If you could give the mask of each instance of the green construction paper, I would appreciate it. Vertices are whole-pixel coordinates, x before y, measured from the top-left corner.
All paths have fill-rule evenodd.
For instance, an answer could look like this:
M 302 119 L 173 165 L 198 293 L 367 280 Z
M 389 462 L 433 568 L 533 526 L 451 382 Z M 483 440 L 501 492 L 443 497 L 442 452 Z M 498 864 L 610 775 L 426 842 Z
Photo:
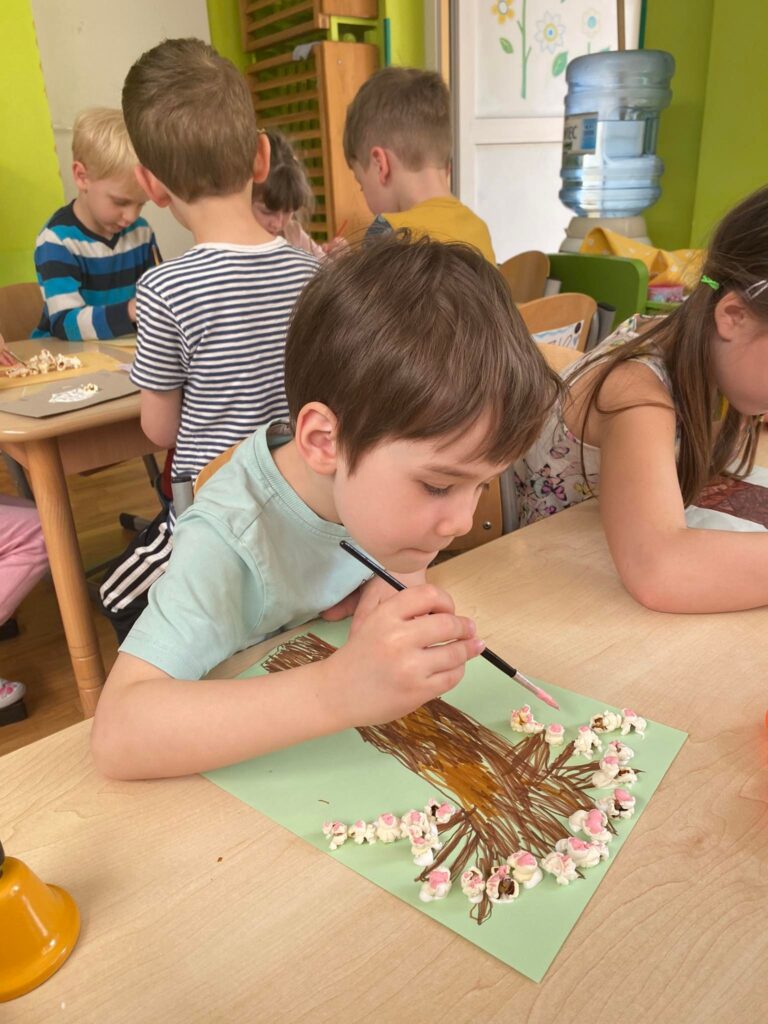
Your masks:
M 632 733 L 621 739 L 636 752 L 630 767 L 643 770 L 631 792 L 636 799 L 636 813 L 630 820 L 614 820 L 617 834 L 609 845 L 610 860 L 583 871 L 585 878 L 562 887 L 548 874 L 534 890 L 523 890 L 515 902 L 494 906 L 491 916 L 481 926 L 469 917 L 470 906 L 457 881 L 446 899 L 423 904 L 414 877 L 422 870 L 413 864 L 408 841 L 358 846 L 350 840 L 336 851 L 330 851 L 321 827 L 326 820 L 371 821 L 385 811 L 400 815 L 412 808 L 420 809 L 437 790 L 391 757 L 377 750 L 352 729 L 206 774 L 212 782 L 419 911 L 425 913 L 536 982 L 541 980 L 685 741 L 686 733 L 649 720 L 644 740 Z M 482 658 L 469 662 L 463 681 L 444 699 L 514 743 L 524 737 L 509 728 L 510 710 L 531 702 L 537 719 L 545 723 L 559 722 L 566 727 L 566 742 L 575 737 L 575 729 L 607 705 L 541 681 L 560 704 L 559 712 L 546 707 Z M 344 643 L 349 623 L 316 623 L 307 629 L 338 647 Z M 265 674 L 259 663 L 242 674 L 240 678 Z M 605 743 L 620 736 L 619 732 L 601 735 Z M 593 791 L 596 797 L 609 794 L 607 790 Z M 564 822 L 563 837 L 572 834 Z

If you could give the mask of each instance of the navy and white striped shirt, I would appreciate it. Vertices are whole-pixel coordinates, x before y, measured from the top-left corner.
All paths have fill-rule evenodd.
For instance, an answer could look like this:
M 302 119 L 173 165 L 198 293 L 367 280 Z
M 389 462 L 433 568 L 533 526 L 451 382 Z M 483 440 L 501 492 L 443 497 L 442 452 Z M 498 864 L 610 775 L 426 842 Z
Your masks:
M 128 314 L 128 302 L 135 297 L 137 281 L 153 261 L 152 255 L 155 239 L 149 224 L 141 217 L 109 239 L 90 231 L 76 216 L 71 203 L 55 212 L 36 239 L 35 264 L 44 302 L 44 309 L 40 323 L 33 333 L 33 337 L 54 336 L 63 340 L 109 339 L 133 333 L 136 327 Z
M 318 268 L 318 260 L 278 239 L 265 244 L 252 246 L 217 244 L 198 244 L 182 256 L 147 271 L 137 289 L 138 343 L 130 377 L 139 388 L 154 391 L 168 391 L 183 387 L 180 421 L 173 464 L 173 474 L 196 476 L 208 462 L 267 422 L 288 417 L 284 385 L 284 349 L 291 312 L 302 289 Z

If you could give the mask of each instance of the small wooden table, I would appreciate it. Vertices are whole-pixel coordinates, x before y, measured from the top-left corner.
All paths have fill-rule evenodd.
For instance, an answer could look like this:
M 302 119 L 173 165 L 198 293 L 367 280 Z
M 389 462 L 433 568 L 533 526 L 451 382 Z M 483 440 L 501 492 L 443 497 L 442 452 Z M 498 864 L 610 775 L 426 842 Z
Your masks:
M 159 450 L 143 433 L 140 426 L 139 393 L 79 410 L 73 409 L 41 420 L 0 411 L 0 446 L 27 470 L 43 529 L 55 589 L 73 669 L 85 715 L 90 717 L 94 712 L 105 674 L 92 615 L 72 511 L 65 479 L 68 475 L 99 468 Z M 75 343 L 46 339 L 40 342 L 16 342 L 7 347 L 24 358 L 45 347 L 54 352 L 76 355 L 79 351 L 102 350 L 122 361 L 130 360 L 132 352 L 97 342 Z M 2 391 L 3 396 L 12 397 L 13 391 Z
M 540 986 L 359 877 L 199 776 L 165 781 L 120 784 L 97 776 L 88 753 L 89 722 L 78 725 L 0 759 L 0 832 L 8 854 L 24 859 L 41 877 L 69 889 L 84 917 L 81 938 L 72 958 L 44 986 L 0 1009 L 3 1024 L 48 1024 L 52 1021 L 187 1024 L 276 1024 L 450 1020 L 452 1024 L 570 1024 L 575 1021 L 645 1024 L 751 1024 L 765 1018 L 768 1001 L 768 734 L 765 729 L 768 610 L 716 615 L 667 615 L 644 610 L 623 591 L 609 558 L 594 502 L 589 502 L 438 566 L 430 579 L 451 590 L 460 611 L 474 616 L 489 645 L 534 675 L 686 730 L 691 736 Z M 274 640 L 225 662 L 223 674 L 233 674 L 255 660 Z M 510 684 L 509 706 L 520 703 L 522 693 Z

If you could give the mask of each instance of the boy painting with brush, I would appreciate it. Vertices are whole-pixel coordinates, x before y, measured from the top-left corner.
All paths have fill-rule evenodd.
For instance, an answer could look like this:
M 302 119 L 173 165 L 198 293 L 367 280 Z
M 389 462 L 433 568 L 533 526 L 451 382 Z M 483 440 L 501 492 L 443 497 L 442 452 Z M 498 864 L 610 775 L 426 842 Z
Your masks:
M 284 371 L 291 425 L 274 422 L 256 431 L 204 486 L 178 524 L 168 571 L 150 591 L 149 606 L 124 642 L 97 709 L 92 739 L 95 762 L 106 775 L 123 778 L 173 776 L 206 770 L 357 725 L 391 721 L 450 689 L 460 681 L 466 661 L 484 650 L 472 621 L 455 614 L 450 595 L 424 583 L 424 572 L 439 550 L 470 529 L 480 491 L 535 437 L 560 387 L 527 333 L 498 271 L 474 249 L 396 234 L 327 261 L 300 297 L 289 331 Z M 328 660 L 271 676 L 234 681 L 202 678 L 212 667 L 236 651 L 326 611 L 327 618 L 350 614 L 370 573 L 339 546 L 349 539 L 409 587 L 399 594 L 378 580 L 366 585 L 349 642 Z

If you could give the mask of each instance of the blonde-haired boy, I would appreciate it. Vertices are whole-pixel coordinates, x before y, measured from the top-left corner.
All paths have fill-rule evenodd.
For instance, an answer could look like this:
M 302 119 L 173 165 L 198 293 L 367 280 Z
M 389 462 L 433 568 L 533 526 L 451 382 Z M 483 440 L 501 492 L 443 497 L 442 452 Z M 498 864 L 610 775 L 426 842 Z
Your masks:
M 135 177 L 137 161 L 120 110 L 94 107 L 78 114 L 73 129 L 73 177 L 79 194 L 75 200 L 54 213 L 36 239 L 35 264 L 44 302 L 43 314 L 33 337 L 54 336 L 65 340 L 108 339 L 134 332 L 136 316 L 135 294 L 138 278 L 158 257 L 155 239 L 149 224 L 139 215 L 146 198 Z
M 496 262 L 488 227 L 483 220 L 451 194 L 449 176 L 452 151 L 452 135 L 449 91 L 439 74 L 413 68 L 389 67 L 379 71 L 363 84 L 347 110 L 343 141 L 346 158 L 375 218 L 368 230 L 367 237 L 407 227 L 415 237 L 426 235 L 443 242 L 464 242 L 480 250 L 492 264 Z

